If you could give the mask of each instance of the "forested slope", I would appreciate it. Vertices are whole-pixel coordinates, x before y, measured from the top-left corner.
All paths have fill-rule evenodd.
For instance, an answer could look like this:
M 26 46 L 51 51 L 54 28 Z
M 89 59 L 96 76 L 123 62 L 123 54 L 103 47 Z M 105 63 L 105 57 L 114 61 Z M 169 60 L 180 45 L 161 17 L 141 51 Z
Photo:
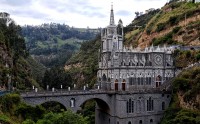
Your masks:
M 11 90 L 13 88 L 22 89 L 26 89 L 32 87 L 32 85 L 38 85 L 32 77 L 31 69 L 28 62 L 26 60 L 29 55 L 27 50 L 26 49 L 25 41 L 23 37 L 21 35 L 21 28 L 12 21 L 8 24 L 7 19 L 1 17 L 0 22 L 0 85 L 1 89 L 7 89 Z
M 48 24 L 44 24 L 37 26 L 32 26 L 28 25 L 22 27 L 22 35 L 25 37 L 27 49 L 28 49 L 33 58 L 47 67 L 59 66 L 63 66 L 68 59 L 72 56 L 72 54 L 79 50 L 81 43 L 84 41 L 90 40 L 96 37 L 96 36 L 99 32 L 99 29 L 83 29 L 71 27 L 67 26 L 69 25 L 61 24 L 52 23 Z
M 200 4 L 198 3 L 186 2 L 177 2 L 177 0 L 170 0 L 172 1 L 168 3 L 163 7 L 159 10 L 150 11 L 150 12 L 138 17 L 134 20 L 133 20 L 131 24 L 127 26 L 128 30 L 125 35 L 126 41 L 126 43 L 135 47 L 140 46 L 138 47 L 144 48 L 145 46 L 154 45 L 161 45 L 165 44 L 172 45 L 176 44 L 183 45 L 200 45 L 200 29 L 199 31 L 200 18 L 199 13 L 200 15 Z M 138 26 L 140 27 L 133 27 L 134 25 Z

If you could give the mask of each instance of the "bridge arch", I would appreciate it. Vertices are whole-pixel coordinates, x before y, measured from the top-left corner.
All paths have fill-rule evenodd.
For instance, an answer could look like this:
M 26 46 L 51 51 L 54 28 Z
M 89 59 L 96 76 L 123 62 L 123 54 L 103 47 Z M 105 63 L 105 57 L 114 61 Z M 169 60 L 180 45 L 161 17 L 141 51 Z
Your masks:
M 47 101 L 41 104 L 45 109 L 46 109 L 50 111 L 57 112 L 61 112 L 63 110 L 67 110 L 67 109 L 64 105 L 59 102 L 55 101 Z
M 74 93 L 69 93 L 65 95 L 66 94 L 60 94 L 42 95 L 33 95 L 27 96 L 29 95 L 24 95 L 22 96 L 25 103 L 35 106 L 36 105 L 40 105 L 44 103 L 54 101 L 52 102 L 57 102 L 64 106 L 67 111 L 68 109 L 73 111 L 76 112 L 79 110 L 81 110 L 81 105 L 82 105 L 87 101 L 93 99 L 96 101 L 97 108 L 102 111 L 109 114 L 111 109 L 114 109 L 110 107 L 111 103 L 111 100 L 109 95 L 105 93 L 96 93 L 90 92 L 84 91 L 86 92 Z
M 69 108 L 63 100 L 58 98 L 52 97 L 49 98 L 45 97 L 46 98 L 43 97 L 41 98 L 23 98 L 26 103 L 34 106 L 36 105 L 40 105 L 50 102 L 56 102 L 63 106 L 65 109 L 65 110 L 69 109 Z
M 86 103 L 86 102 L 91 100 L 95 100 L 97 106 L 96 107 L 101 111 L 106 113 L 110 113 L 110 107 L 108 103 L 100 98 L 96 98 L 98 97 L 94 98 L 96 97 L 92 98 L 86 99 L 79 104 L 79 108 L 80 107 Z

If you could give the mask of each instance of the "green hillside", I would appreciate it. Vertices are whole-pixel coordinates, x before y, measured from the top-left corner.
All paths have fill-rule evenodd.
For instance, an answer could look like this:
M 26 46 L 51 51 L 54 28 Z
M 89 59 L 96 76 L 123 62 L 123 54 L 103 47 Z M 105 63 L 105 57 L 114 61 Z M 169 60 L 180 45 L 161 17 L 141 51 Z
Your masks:
M 200 67 L 194 67 L 194 68 L 187 70 L 183 71 L 178 77 L 174 79 L 173 84 L 173 95 L 172 100 L 169 107 L 166 111 L 163 119 L 161 124 L 200 124 L 200 98 L 199 100 L 200 93 L 200 79 L 199 81 L 200 75 Z
M 128 45 L 131 45 L 135 47 L 139 46 L 139 47 L 143 48 L 152 44 L 157 45 L 161 45 L 166 44 L 170 45 L 174 44 L 187 45 L 200 45 L 200 29 L 199 31 L 200 17 L 199 15 L 200 11 L 200 3 L 184 2 L 175 2 L 178 0 L 174 0 L 167 4 L 159 10 L 150 11 L 150 12 L 138 17 L 134 20 L 132 22 L 129 26 L 127 26 L 128 30 L 125 35 L 125 39 L 126 39 L 125 43 Z M 133 27 L 134 25 L 139 26 L 141 27 Z
M 28 62 L 26 60 L 29 55 L 27 50 L 26 49 L 25 41 L 21 34 L 20 35 L 21 30 L 20 26 L 16 25 L 13 20 L 11 21 L 8 26 L 7 19 L 1 17 L 0 22 L 0 89 L 3 90 L 7 89 L 10 90 L 13 88 L 22 89 L 26 89 L 31 88 L 33 84 L 37 85 L 37 84 L 33 78 L 32 79 L 31 69 Z
M 100 48 L 100 36 L 97 36 L 95 39 L 87 42 L 84 42 L 81 46 L 79 52 L 72 56 L 64 67 L 67 72 L 70 73 L 71 77 L 73 77 L 72 82 L 72 84 L 76 84 L 79 87 L 83 87 L 83 85 L 89 84 L 90 87 L 93 87 L 96 81 L 96 76 L 98 65 L 98 51 Z
M 27 48 L 34 59 L 41 63 L 45 66 L 48 67 L 59 66 L 63 66 L 68 59 L 77 51 L 78 51 L 82 42 L 85 41 L 95 38 L 95 36 L 99 33 L 99 29 L 87 29 L 81 28 L 83 29 L 70 27 L 68 25 L 62 24 L 51 23 L 49 24 L 44 24 L 37 26 L 29 26 L 29 25 L 22 27 L 22 34 L 25 38 L 26 40 L 26 44 Z

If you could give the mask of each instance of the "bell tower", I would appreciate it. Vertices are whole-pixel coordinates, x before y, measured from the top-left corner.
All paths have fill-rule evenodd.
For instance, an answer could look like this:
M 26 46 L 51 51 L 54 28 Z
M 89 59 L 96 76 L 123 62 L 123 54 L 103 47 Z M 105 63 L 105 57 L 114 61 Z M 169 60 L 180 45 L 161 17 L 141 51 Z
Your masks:
M 99 81 L 98 81 L 100 88 L 106 90 L 110 90 L 111 88 L 111 69 L 113 65 L 113 56 L 115 52 L 119 52 L 123 50 L 123 39 L 122 34 L 119 34 L 119 28 L 120 26 L 120 30 L 123 30 L 122 22 L 118 27 L 115 23 L 114 16 L 113 4 L 112 6 L 111 4 L 110 18 L 109 25 L 101 30 L 101 46 L 99 60 L 99 68 L 98 75 Z
M 118 30 L 117 32 L 118 28 L 116 24 L 115 25 L 114 15 L 113 4 L 111 5 L 110 18 L 110 22 L 108 26 L 106 28 L 102 29 L 101 33 L 102 47 L 101 46 L 102 52 L 110 52 L 114 50 L 114 51 L 118 51 L 123 49 L 123 39 L 122 34 L 118 34 Z M 119 26 L 122 27 L 124 26 Z

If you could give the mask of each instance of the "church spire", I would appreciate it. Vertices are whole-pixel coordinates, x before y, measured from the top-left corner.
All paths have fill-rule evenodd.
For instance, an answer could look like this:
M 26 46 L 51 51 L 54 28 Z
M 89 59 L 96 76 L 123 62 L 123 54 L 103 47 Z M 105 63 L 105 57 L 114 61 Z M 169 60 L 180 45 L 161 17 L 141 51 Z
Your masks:
M 110 25 L 115 25 L 114 18 L 113 6 L 113 2 L 111 5 L 111 7 L 110 20 Z

